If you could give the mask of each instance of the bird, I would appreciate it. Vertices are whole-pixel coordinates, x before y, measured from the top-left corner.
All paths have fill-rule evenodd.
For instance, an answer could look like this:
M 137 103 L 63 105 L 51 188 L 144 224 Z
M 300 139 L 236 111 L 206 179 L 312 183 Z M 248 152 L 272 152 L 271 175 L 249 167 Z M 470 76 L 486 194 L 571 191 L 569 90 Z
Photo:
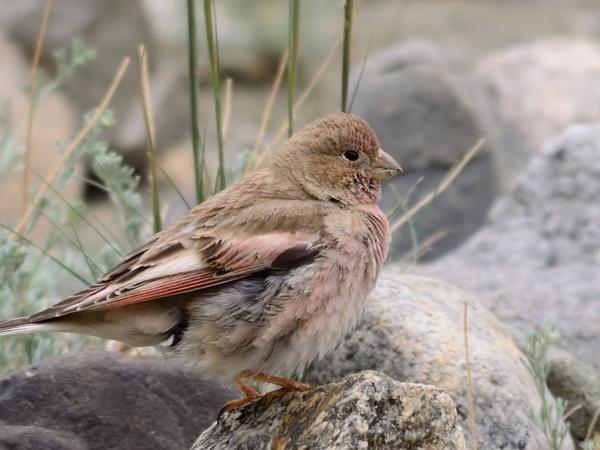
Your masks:
M 131 346 L 161 346 L 169 354 L 211 379 L 230 379 L 244 396 L 225 405 L 228 412 L 262 396 L 249 384 L 253 381 L 274 383 L 282 392 L 307 390 L 312 387 L 286 377 L 333 350 L 337 344 L 356 324 L 386 258 L 390 242 L 389 222 L 379 206 L 382 184 L 403 171 L 398 162 L 381 148 L 378 138 L 365 120 L 349 113 L 335 113 L 312 122 L 296 132 L 277 149 L 269 166 L 251 173 L 190 210 L 188 214 L 124 257 L 122 261 L 89 287 L 33 315 L 0 322 L 0 335 L 40 332 L 66 332 L 86 334 L 124 342 Z

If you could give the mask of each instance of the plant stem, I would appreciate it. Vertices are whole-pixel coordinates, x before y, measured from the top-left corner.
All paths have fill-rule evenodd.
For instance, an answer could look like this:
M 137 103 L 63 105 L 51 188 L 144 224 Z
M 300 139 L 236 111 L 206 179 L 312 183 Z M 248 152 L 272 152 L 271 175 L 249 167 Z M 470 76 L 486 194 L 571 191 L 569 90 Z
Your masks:
M 219 68 L 217 42 L 216 21 L 214 15 L 214 9 L 213 0 L 204 0 L 205 25 L 211 70 L 211 83 L 212 83 L 215 108 L 219 165 L 218 169 L 217 184 L 218 189 L 224 189 L 226 184 L 225 176 L 223 138 L 221 102 L 221 94 L 219 74 Z
M 352 26 L 353 0 L 345 0 L 344 13 L 344 24 L 343 51 L 342 62 L 341 105 L 341 112 L 347 112 L 347 104 L 348 82 L 350 63 L 351 36 Z
M 288 63 L 287 79 L 288 83 L 288 138 L 293 134 L 293 120 L 296 82 L 297 62 L 297 52 L 299 36 L 299 0 L 290 0 L 289 19 L 288 53 L 289 54 Z
M 203 157 L 203 153 L 201 149 L 200 134 L 198 124 L 198 87 L 196 79 L 197 55 L 197 37 L 195 19 L 195 9 L 194 0 L 187 0 L 188 38 L 188 74 L 190 89 L 191 131 L 195 182 L 196 200 L 198 204 L 203 202 L 204 197 L 202 171 Z
M 127 56 L 121 63 L 108 89 L 100 103 L 92 115 L 79 132 L 65 149 L 61 158 L 53 168 L 48 177 L 40 187 L 15 230 L 19 234 L 24 233 L 31 217 L 47 192 L 60 173 L 60 171 L 75 150 L 79 147 L 98 120 L 106 110 L 116 91 L 127 69 L 130 60 Z
M 22 214 L 25 215 L 27 210 L 29 186 L 29 170 L 31 157 L 33 125 L 35 111 L 37 91 L 37 78 L 38 66 L 45 37 L 51 9 L 52 9 L 53 0 L 47 0 L 42 19 L 38 33 L 30 75 L 28 89 L 29 98 L 27 124 L 25 152 L 24 157 L 24 164 L 22 184 Z
M 149 75 L 147 55 L 144 46 L 139 46 L 140 70 L 140 91 L 145 125 L 147 136 L 147 150 L 149 163 L 150 181 L 152 202 L 153 214 L 153 223 L 154 233 L 159 233 L 162 229 L 162 225 L 156 165 L 156 142 L 149 83 Z

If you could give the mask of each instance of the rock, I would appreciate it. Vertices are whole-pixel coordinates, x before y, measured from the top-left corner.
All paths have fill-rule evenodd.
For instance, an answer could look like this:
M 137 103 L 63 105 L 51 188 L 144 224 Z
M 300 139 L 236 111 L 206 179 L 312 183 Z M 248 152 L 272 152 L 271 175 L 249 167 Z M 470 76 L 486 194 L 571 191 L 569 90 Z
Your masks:
M 322 450 L 381 449 L 417 449 L 440 450 L 465 449 L 464 437 L 458 424 L 455 405 L 447 394 L 434 386 L 400 383 L 376 372 L 367 371 L 351 375 L 337 383 L 326 385 L 304 393 L 290 393 L 275 399 L 264 398 L 226 415 L 203 433 L 190 450 L 229 449 L 233 450 L 302 449 Z
M 447 234 L 425 258 L 432 259 L 455 247 L 476 231 L 482 223 L 495 194 L 494 164 L 490 150 L 494 145 L 494 140 L 482 118 L 479 96 L 475 87 L 469 84 L 439 48 L 428 42 L 414 41 L 399 44 L 368 59 L 352 111 L 367 120 L 375 130 L 385 150 L 392 154 L 403 166 L 405 174 L 393 181 L 393 187 L 404 197 L 423 178 L 423 182 L 417 185 L 408 206 L 436 187 L 459 158 L 483 137 L 488 138 L 486 147 L 445 193 L 436 199 L 435 204 L 423 211 L 414 222 L 420 241 L 442 230 Z M 400 200 L 388 186 L 383 198 L 384 209 L 390 209 Z M 404 253 L 414 245 L 410 239 L 404 239 L 394 247 L 394 255 Z M 360 74 L 359 68 L 353 71 L 350 92 L 354 89 Z
M 569 401 L 569 408 L 580 407 L 569 416 L 571 434 L 578 440 L 584 440 L 595 416 L 600 410 L 600 373 L 590 368 L 568 352 L 554 349 L 549 354 L 549 365 L 548 386 L 554 395 L 559 396 Z M 596 420 L 594 431 L 600 434 L 600 421 Z
M 515 151 L 510 152 L 508 162 L 512 161 L 512 169 L 518 171 L 527 158 L 527 154 L 532 154 L 541 149 L 549 137 L 556 135 L 572 124 L 582 122 L 594 122 L 600 120 L 600 45 L 588 40 L 569 38 L 552 38 L 517 46 L 491 54 L 480 62 L 476 70 L 476 76 L 488 93 L 501 115 L 515 130 L 515 140 L 522 140 L 528 152 Z
M 26 450 L 31 449 L 60 450 L 89 450 L 88 445 L 74 434 L 67 432 L 52 430 L 33 425 L 19 425 L 15 426 L 11 425 L 0 424 L 1 435 L 0 436 L 0 445 L 6 449 L 19 449 Z
M 32 131 L 30 162 L 32 168 L 35 172 L 30 174 L 29 193 L 34 192 L 41 185 L 36 173 L 45 179 L 62 156 L 58 150 L 58 143 L 67 144 L 78 124 L 73 107 L 62 94 L 55 92 L 44 99 L 36 106 Z M 18 158 L 24 150 L 26 139 L 26 125 L 29 112 L 29 100 L 23 89 L 29 78 L 30 69 L 16 45 L 0 34 L 0 58 L 3 62 L 3 68 L 0 72 L 0 105 L 2 113 L 7 112 L 5 119 L 7 124 L 7 142 L 14 138 L 14 144 L 3 148 L 12 148 Z M 9 170 L 0 174 L 0 192 L 11 192 L 14 201 L 0 201 L 0 222 L 14 222 L 22 215 L 22 170 Z M 82 188 L 82 181 L 76 177 L 72 177 L 60 192 L 67 200 L 72 201 L 80 195 Z M 75 171 L 80 175 L 82 171 L 80 163 Z M 4 159 L 9 155 L 3 154 Z
M 597 273 L 600 262 L 600 178 L 600 125 L 580 125 L 569 128 L 560 138 L 533 157 L 522 174 L 516 179 L 514 188 L 496 203 L 484 228 L 463 246 L 450 255 L 432 264 L 416 267 L 417 272 L 446 280 L 475 293 L 501 320 L 516 330 L 528 330 L 547 321 L 559 329 L 562 337 L 559 344 L 593 367 L 600 368 L 600 336 L 597 331 L 600 320 L 600 278 Z
M 475 300 L 458 289 L 432 279 L 394 274 L 396 268 L 392 266 L 383 272 L 367 304 L 366 310 L 355 331 L 349 334 L 332 354 L 313 364 L 305 381 L 315 384 L 326 383 L 361 370 L 378 370 L 400 381 L 435 385 L 449 394 L 456 404 L 461 424 L 468 443 L 470 434 L 467 424 L 467 379 L 463 327 L 463 304 L 468 303 L 468 333 L 472 367 L 474 407 L 479 448 L 491 449 L 547 449 L 544 433 L 532 417 L 532 412 L 539 407 L 540 399 L 526 364 L 526 359 L 497 319 Z M 564 448 L 573 448 L 570 442 Z
M 201 430 L 210 425 L 223 405 L 229 400 L 236 397 L 237 393 L 199 378 L 197 374 L 153 360 L 136 359 L 113 353 L 83 352 L 66 355 L 40 363 L 14 373 L 0 381 L 0 448 L 37 449 L 88 449 L 92 448 L 159 449 L 188 448 Z

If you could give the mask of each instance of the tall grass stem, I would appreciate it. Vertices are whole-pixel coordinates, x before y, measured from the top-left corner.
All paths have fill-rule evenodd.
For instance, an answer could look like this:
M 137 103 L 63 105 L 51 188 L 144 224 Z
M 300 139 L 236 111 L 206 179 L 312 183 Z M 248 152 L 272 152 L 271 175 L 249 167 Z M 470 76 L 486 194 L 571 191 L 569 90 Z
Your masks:
M 203 171 L 204 157 L 203 153 L 198 122 L 198 85 L 196 77 L 197 61 L 197 56 L 198 52 L 197 45 L 196 19 L 195 12 L 195 0 L 187 0 L 188 41 L 188 74 L 190 93 L 191 130 L 194 173 L 194 182 L 197 204 L 203 203 L 205 197 L 204 192 Z
M 347 112 L 348 80 L 349 80 L 350 60 L 352 23 L 353 13 L 353 0 L 345 0 L 344 11 L 343 50 L 342 54 L 341 99 L 341 112 Z
M 297 112 L 313 90 L 331 62 L 342 42 L 342 37 L 341 35 L 325 57 L 317 71 L 301 95 L 296 102 L 293 109 L 294 114 Z M 275 147 L 283 137 L 288 125 L 289 119 L 285 119 L 275 133 L 269 145 L 254 158 L 254 162 L 251 168 L 260 168 L 265 162 Z
M 162 231 L 162 222 L 160 204 L 160 196 L 158 186 L 156 163 L 156 142 L 150 91 L 147 53 L 143 45 L 139 47 L 140 71 L 140 92 L 144 119 L 147 136 L 147 150 L 149 165 L 149 169 L 151 194 L 153 215 L 153 228 L 155 233 Z
M 470 150 L 466 152 L 459 162 L 453 167 L 436 188 L 436 189 L 423 197 L 404 214 L 392 223 L 390 225 L 390 231 L 394 232 L 404 225 L 405 223 L 409 221 L 421 210 L 432 202 L 435 198 L 443 193 L 447 189 L 466 166 L 474 157 L 481 148 L 485 142 L 485 139 L 480 139 Z
M 225 79 L 224 99 L 223 116 L 223 140 L 225 144 L 228 134 L 230 122 L 232 106 L 233 88 L 233 78 L 229 77 Z
M 464 301 L 463 310 L 463 328 L 465 357 L 465 363 L 467 375 L 467 402 L 468 424 L 471 437 L 471 446 L 472 450 L 477 450 L 478 448 L 474 406 L 472 372 L 472 368 L 468 335 L 468 303 Z
M 29 96 L 26 136 L 22 184 L 22 215 L 24 216 L 27 211 L 29 184 L 29 169 L 31 161 L 32 139 L 34 118 L 36 102 L 37 78 L 38 67 L 42 49 L 47 29 L 48 22 L 53 3 L 53 0 L 47 0 L 44 10 L 42 20 L 39 29 L 30 73 L 28 90 Z
M 297 55 L 299 36 L 299 0 L 290 0 L 289 15 L 288 56 L 288 69 L 287 73 L 288 91 L 288 137 L 292 136 L 294 127 L 293 126 L 294 108 L 296 84 L 297 66 Z
M 33 202 L 29 206 L 15 230 L 15 234 L 22 234 L 27 226 L 33 213 L 47 192 L 58 176 L 62 168 L 76 149 L 81 145 L 85 138 L 108 107 L 129 65 L 130 60 L 127 56 L 121 63 L 108 89 L 99 105 L 92 116 L 86 123 L 64 151 L 62 157 L 53 168 L 48 178 L 40 187 L 37 192 Z
M 221 93 L 220 81 L 216 24 L 213 0 L 204 0 L 204 5 L 205 25 L 211 73 L 211 82 L 213 91 L 217 137 L 218 155 L 218 174 L 216 182 L 217 188 L 221 190 L 225 188 L 226 184 L 225 174 L 224 151 L 223 135 L 222 116 Z

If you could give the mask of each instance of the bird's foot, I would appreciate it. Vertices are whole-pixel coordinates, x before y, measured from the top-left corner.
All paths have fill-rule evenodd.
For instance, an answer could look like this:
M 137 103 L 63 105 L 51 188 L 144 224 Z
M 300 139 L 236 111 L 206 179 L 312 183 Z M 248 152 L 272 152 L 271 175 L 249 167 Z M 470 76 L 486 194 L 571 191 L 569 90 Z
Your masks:
M 234 379 L 234 383 L 239 390 L 246 395 L 245 397 L 230 401 L 222 408 L 218 415 L 218 421 L 225 412 L 230 412 L 246 405 L 260 398 L 273 399 L 278 398 L 290 392 L 304 392 L 313 389 L 310 385 L 288 378 L 276 376 L 259 372 L 244 371 Z M 264 394 L 259 393 L 244 381 L 250 379 L 257 381 L 277 385 L 281 388 Z
M 263 395 L 258 394 L 254 396 L 247 396 L 243 398 L 232 400 L 226 403 L 219 414 L 220 415 L 225 412 L 230 412 L 247 404 L 253 401 L 262 397 Z
M 297 391 L 302 392 L 311 390 L 312 388 L 310 385 L 288 378 L 276 376 L 260 372 L 247 372 L 242 372 L 243 377 L 253 379 L 253 380 L 276 385 L 288 392 L 291 391 Z

